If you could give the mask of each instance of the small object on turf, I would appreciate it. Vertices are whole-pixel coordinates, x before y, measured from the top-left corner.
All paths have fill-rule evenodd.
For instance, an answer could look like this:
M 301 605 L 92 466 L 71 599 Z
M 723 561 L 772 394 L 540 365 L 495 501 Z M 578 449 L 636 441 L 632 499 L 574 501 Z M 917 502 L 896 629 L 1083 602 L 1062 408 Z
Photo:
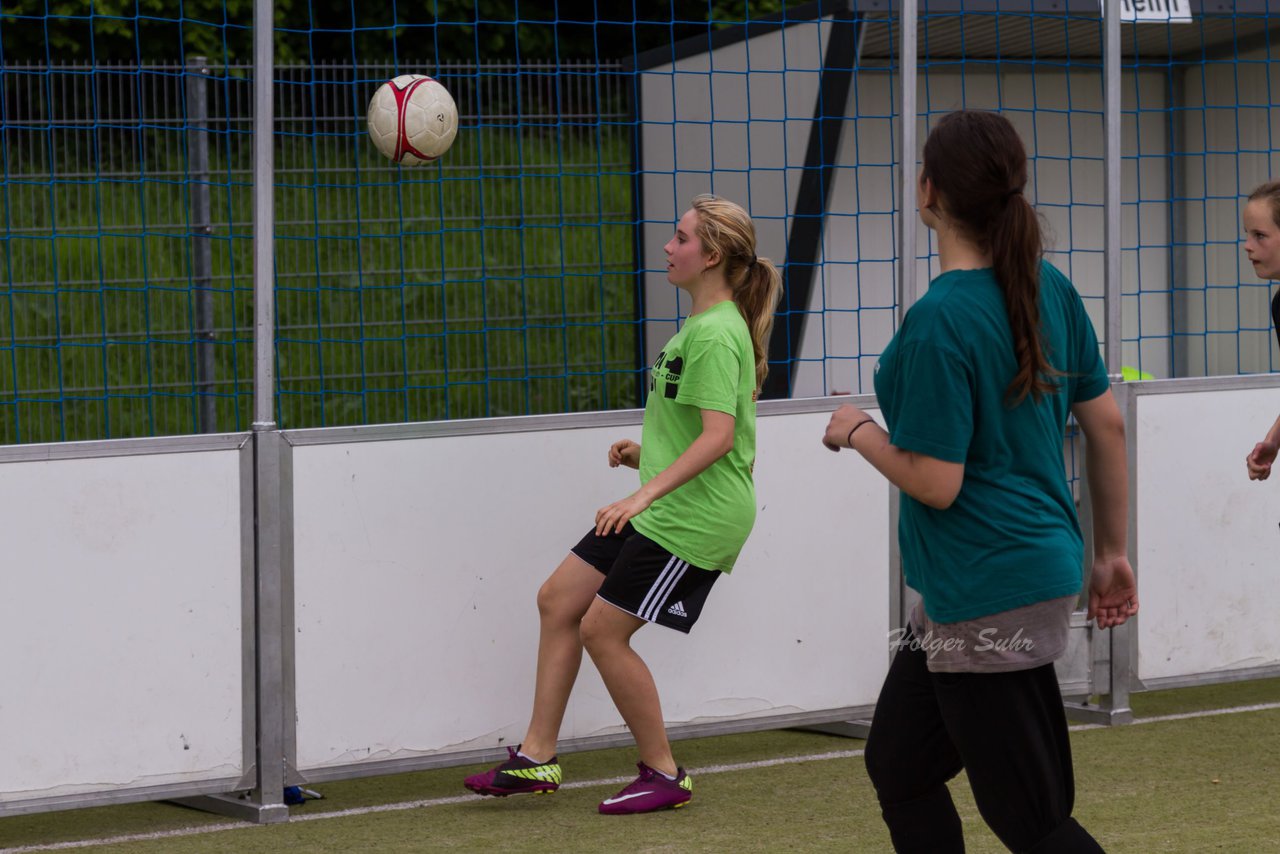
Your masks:
M 283 800 L 286 805 L 299 805 L 304 803 L 308 800 L 317 799 L 323 799 L 323 795 L 315 791 L 294 785 L 285 787 L 283 794 Z

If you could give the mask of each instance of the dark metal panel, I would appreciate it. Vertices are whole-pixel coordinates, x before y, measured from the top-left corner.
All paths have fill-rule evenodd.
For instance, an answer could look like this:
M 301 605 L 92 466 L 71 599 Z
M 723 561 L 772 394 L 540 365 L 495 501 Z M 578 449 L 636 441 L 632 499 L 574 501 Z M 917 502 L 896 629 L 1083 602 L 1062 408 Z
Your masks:
M 858 34 L 861 24 L 852 14 L 844 13 L 832 17 L 832 28 L 824 60 L 800 185 L 792 215 L 784 269 L 784 293 L 769 345 L 768 359 L 771 369 L 760 395 L 766 399 L 789 397 L 799 363 L 797 351 L 803 339 L 813 284 L 822 263 L 822 241 L 829 197 L 857 60 Z

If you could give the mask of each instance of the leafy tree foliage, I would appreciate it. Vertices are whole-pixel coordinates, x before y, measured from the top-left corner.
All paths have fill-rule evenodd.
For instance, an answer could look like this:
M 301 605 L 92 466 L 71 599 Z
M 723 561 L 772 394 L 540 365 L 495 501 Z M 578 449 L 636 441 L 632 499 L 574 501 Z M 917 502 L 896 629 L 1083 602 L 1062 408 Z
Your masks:
M 415 60 L 457 61 L 579 59 L 616 60 L 705 31 L 708 24 L 723 26 L 768 15 L 799 4 L 794 0 L 709 0 L 705 5 L 682 3 L 621 3 L 598 0 L 432 0 L 420 3 L 341 0 L 274 0 L 277 62 Z M 253 0 L 6 0 L 0 19 L 0 59 L 6 61 L 78 60 L 173 61 L 187 55 L 206 55 L 213 61 L 246 62 L 252 58 Z

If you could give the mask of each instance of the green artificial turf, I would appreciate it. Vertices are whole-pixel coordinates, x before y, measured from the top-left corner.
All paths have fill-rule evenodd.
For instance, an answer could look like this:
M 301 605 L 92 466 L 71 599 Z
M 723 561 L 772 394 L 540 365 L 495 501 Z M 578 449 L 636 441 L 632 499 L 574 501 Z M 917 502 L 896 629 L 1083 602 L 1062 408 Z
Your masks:
M 622 748 L 562 755 L 567 785 L 554 795 L 482 800 L 468 795 L 459 782 L 475 766 L 315 784 L 326 798 L 293 809 L 290 823 L 263 827 L 249 826 L 168 804 L 139 804 L 0 819 L 0 849 L 218 825 L 228 830 L 92 847 L 89 851 L 182 854 L 193 852 L 426 852 L 430 851 L 583 852 L 768 852 L 803 851 L 880 852 L 890 850 L 856 740 L 790 729 L 688 740 L 676 743 L 677 759 L 695 774 L 695 799 L 684 809 L 646 816 L 604 817 L 595 806 L 634 774 L 634 751 Z M 1280 852 L 1280 825 L 1275 806 L 1280 789 L 1280 708 L 1073 732 L 1077 785 L 1077 818 L 1112 852 Z M 1280 679 L 1134 695 L 1133 707 L 1140 718 L 1280 702 Z M 982 823 L 962 774 L 952 785 L 971 853 L 1005 850 Z M 416 807 L 323 818 L 326 813 L 444 800 Z M 768 766 L 711 772 L 698 770 L 767 762 Z M 819 760 L 804 758 L 831 753 L 841 756 Z

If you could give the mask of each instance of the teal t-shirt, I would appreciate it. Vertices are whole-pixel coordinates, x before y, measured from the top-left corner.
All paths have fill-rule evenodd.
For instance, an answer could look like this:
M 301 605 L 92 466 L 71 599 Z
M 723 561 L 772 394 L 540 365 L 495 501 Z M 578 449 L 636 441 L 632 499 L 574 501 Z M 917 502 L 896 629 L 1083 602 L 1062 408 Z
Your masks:
M 1008 407 L 1006 389 L 1018 369 L 1003 297 L 991 269 L 952 271 L 938 276 L 908 314 L 876 365 L 875 390 L 894 446 L 965 466 L 962 488 L 951 507 L 940 511 L 901 494 L 899 538 L 905 581 L 922 595 L 927 615 L 936 622 L 956 622 L 1077 593 L 1082 585 L 1083 547 L 1074 501 L 1064 470 L 1064 430 L 1071 404 L 1101 395 L 1110 387 L 1093 328 L 1075 287 L 1055 267 L 1043 261 L 1040 274 L 1040 311 L 1045 352 L 1058 375 L 1058 391 Z
M 701 409 L 725 412 L 735 417 L 734 449 L 690 481 L 656 501 L 631 521 L 635 529 L 683 560 L 703 569 L 730 571 L 755 522 L 756 506 L 752 472 L 755 456 L 755 361 L 749 330 L 735 303 L 726 300 L 690 317 L 660 353 L 651 370 L 651 379 L 642 428 L 640 477 L 643 484 L 670 465 L 702 432 Z

